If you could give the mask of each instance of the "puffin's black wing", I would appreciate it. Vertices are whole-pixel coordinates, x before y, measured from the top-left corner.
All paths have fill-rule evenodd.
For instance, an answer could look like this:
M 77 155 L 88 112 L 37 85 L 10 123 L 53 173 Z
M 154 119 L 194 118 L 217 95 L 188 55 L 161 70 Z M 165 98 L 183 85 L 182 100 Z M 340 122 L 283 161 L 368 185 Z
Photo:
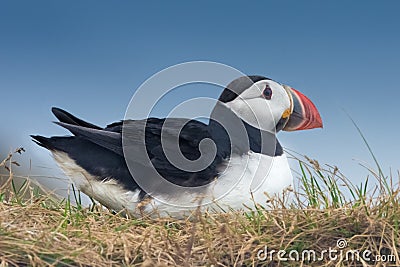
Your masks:
M 201 155 L 198 148 L 200 141 L 210 137 L 206 124 L 193 120 L 187 122 L 180 132 L 177 127 L 182 125 L 183 119 L 168 119 L 168 123 L 164 125 L 165 119 L 151 118 L 143 120 L 130 120 L 113 123 L 104 128 L 85 122 L 58 108 L 53 108 L 53 112 L 60 121 L 56 123 L 69 130 L 74 136 L 70 137 L 55 137 L 47 138 L 39 136 L 31 136 L 38 144 L 52 150 L 64 152 L 86 171 L 100 179 L 115 179 L 130 190 L 138 188 L 127 167 L 122 146 L 122 128 L 128 132 L 130 150 L 135 148 L 135 144 L 143 145 L 143 134 L 139 134 L 145 129 L 145 143 L 147 153 L 152 165 L 143 167 L 154 167 L 161 176 L 173 183 L 185 186 L 197 186 L 207 184 L 217 176 L 217 165 L 223 161 L 218 155 L 210 166 L 199 172 L 188 172 L 175 167 L 166 158 L 161 142 L 161 132 L 167 136 L 166 142 L 169 136 L 173 139 L 174 135 L 179 135 L 179 145 L 182 153 L 188 160 L 195 160 Z M 141 155 L 135 154 L 131 160 L 142 163 Z
M 172 183 L 183 186 L 198 186 L 207 184 L 216 178 L 218 174 L 217 167 L 223 160 L 221 156 L 217 155 L 208 167 L 200 171 L 186 171 L 173 165 L 167 158 L 164 151 L 168 150 L 173 153 L 176 153 L 177 148 L 167 147 L 176 142 L 175 140 L 179 139 L 179 148 L 184 157 L 189 160 L 197 160 L 201 155 L 199 148 L 200 142 L 206 138 L 211 139 L 211 136 L 208 130 L 208 125 L 196 120 L 191 120 L 176 118 L 163 119 L 149 118 L 150 119 L 139 121 L 124 121 L 124 131 L 134 134 L 145 128 L 145 141 L 148 154 L 152 164 L 159 174 Z M 124 137 L 129 138 L 128 145 L 134 144 L 135 137 L 130 138 L 129 134 Z M 139 144 L 143 143 L 143 137 L 137 139 Z M 131 147 L 127 149 L 135 149 Z

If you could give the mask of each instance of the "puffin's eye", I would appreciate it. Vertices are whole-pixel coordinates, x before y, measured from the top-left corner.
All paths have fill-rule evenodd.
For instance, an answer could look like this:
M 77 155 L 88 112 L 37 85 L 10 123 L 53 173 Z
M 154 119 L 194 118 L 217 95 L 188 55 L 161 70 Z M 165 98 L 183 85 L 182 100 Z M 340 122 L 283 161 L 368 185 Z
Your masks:
M 272 96 L 272 90 L 267 84 L 263 92 L 263 96 L 268 100 L 270 100 Z

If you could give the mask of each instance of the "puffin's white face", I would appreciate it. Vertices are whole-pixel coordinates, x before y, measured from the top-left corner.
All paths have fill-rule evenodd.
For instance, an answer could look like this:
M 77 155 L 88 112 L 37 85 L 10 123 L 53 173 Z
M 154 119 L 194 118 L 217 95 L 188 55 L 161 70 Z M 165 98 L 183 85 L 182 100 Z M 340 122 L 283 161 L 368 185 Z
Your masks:
M 262 80 L 255 83 L 250 87 L 245 90 L 236 98 L 229 102 L 225 103 L 225 105 L 244 121 L 254 127 L 265 131 L 276 132 L 276 126 L 280 120 L 288 118 L 293 110 L 291 97 L 288 92 L 281 84 L 271 80 Z

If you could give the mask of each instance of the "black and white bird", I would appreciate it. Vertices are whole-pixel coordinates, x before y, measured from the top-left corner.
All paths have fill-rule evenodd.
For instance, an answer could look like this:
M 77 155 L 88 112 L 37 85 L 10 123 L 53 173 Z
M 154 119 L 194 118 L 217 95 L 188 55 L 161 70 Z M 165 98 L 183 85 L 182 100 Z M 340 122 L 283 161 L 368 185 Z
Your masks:
M 262 204 L 268 200 L 267 196 L 279 195 L 294 182 L 286 156 L 275 134 L 281 130 L 292 131 L 317 128 L 322 128 L 322 121 L 319 113 L 314 104 L 305 96 L 293 88 L 262 76 L 243 76 L 231 82 L 222 92 L 211 114 L 208 125 L 200 121 L 180 118 L 131 120 L 125 120 L 111 124 L 103 128 L 84 121 L 59 108 L 53 108 L 52 111 L 59 121 L 57 124 L 69 130 L 74 135 L 68 136 L 45 137 L 36 135 L 31 136 L 37 144 L 50 150 L 59 165 L 81 191 L 112 210 L 127 212 L 134 215 L 156 212 L 161 215 L 181 216 L 185 210 L 194 209 L 200 202 L 203 208 L 243 209 L 244 205 L 251 206 L 256 202 Z M 181 153 L 187 162 L 183 167 L 171 161 L 171 156 Z M 207 148 L 202 147 L 204 139 L 210 141 Z M 191 162 L 197 162 L 201 168 L 191 166 Z

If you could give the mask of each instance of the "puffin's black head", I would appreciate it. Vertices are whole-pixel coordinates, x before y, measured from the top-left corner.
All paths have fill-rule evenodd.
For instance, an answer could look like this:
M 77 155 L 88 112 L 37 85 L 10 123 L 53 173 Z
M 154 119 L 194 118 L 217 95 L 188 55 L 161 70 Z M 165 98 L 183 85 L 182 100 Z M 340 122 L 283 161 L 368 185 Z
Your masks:
M 236 98 L 242 93 L 249 88 L 255 83 L 262 80 L 272 80 L 263 76 L 255 75 L 251 75 L 249 76 L 243 76 L 238 78 L 234 80 L 226 86 L 226 87 L 220 96 L 218 100 L 224 103 L 230 102 Z
M 322 127 L 322 121 L 319 113 L 314 104 L 305 96 L 296 90 L 286 85 L 281 84 L 263 76 L 252 75 L 254 76 L 244 76 L 236 79 L 229 84 L 227 86 L 219 97 L 219 101 L 232 111 L 245 122 L 254 127 L 265 131 L 276 132 L 280 130 L 291 131 L 309 129 Z

